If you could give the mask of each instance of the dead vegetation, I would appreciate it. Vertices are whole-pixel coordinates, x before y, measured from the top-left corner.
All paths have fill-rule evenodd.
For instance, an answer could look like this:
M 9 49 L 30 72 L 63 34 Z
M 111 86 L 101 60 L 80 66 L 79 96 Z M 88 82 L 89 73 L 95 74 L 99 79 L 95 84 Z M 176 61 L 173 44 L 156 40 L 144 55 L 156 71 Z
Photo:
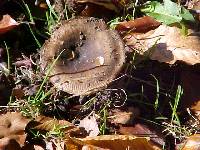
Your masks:
M 2 0 L 0 4 L 0 102 L 0 149 L 13 150 L 25 149 L 75 150 L 84 149 L 113 150 L 123 149 L 146 150 L 172 149 L 195 150 L 199 149 L 199 133 L 200 129 L 199 116 L 199 104 L 200 96 L 199 89 L 200 35 L 199 14 L 200 6 L 199 0 L 177 1 L 165 0 L 161 1 L 101 0 L 60 0 L 56 1 L 42 0 L 31 1 L 25 0 Z

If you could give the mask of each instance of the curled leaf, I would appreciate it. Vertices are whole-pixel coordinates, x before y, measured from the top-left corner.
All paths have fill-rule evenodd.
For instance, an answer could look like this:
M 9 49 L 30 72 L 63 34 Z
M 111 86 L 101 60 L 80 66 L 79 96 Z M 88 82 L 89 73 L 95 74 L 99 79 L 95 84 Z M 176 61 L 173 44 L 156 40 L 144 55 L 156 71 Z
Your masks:
M 11 30 L 20 24 L 16 22 L 10 15 L 6 14 L 7 15 L 3 15 L 3 17 L 0 22 L 0 34 L 3 34 Z
M 137 19 L 126 22 L 122 22 L 117 25 L 115 29 L 119 31 L 124 31 L 139 32 L 144 33 L 150 30 L 157 28 L 160 24 L 160 23 L 156 21 L 156 20 L 151 17 L 147 16 L 143 16 L 145 17 L 137 18 Z

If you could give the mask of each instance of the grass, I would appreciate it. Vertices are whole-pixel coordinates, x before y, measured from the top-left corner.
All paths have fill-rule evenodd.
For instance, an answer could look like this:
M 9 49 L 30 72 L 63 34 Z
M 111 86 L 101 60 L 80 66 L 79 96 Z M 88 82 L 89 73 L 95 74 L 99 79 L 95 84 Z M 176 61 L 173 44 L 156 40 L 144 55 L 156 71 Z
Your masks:
M 156 99 L 154 104 L 154 108 L 156 112 L 157 111 L 159 104 L 159 95 L 160 91 L 159 88 L 160 90 L 159 86 L 159 82 L 157 78 L 153 75 L 151 75 L 156 81 Z
M 173 105 L 170 101 L 170 105 L 172 110 L 171 121 L 171 123 L 174 123 L 180 125 L 180 121 L 178 115 L 177 114 L 177 110 L 180 100 L 181 97 L 183 93 L 183 90 L 180 85 L 179 85 L 177 89 L 176 94 L 174 101 L 174 103 Z
M 44 78 L 38 90 L 34 96 L 29 96 L 19 103 L 13 102 L 12 97 L 9 106 L 18 105 L 20 108 L 22 113 L 26 116 L 30 116 L 33 118 L 37 117 L 42 112 L 44 105 L 45 107 L 44 101 L 46 98 L 52 94 L 52 89 L 48 90 L 47 92 L 45 88 L 44 88 L 46 83 L 48 82 L 48 77 L 56 62 L 60 56 L 63 51 L 62 51 L 52 63 L 48 69 Z M 48 10 L 46 13 L 46 20 L 44 20 L 47 24 L 47 33 L 50 35 L 52 33 L 53 29 L 60 20 L 59 16 L 56 13 L 50 3 L 49 4 L 47 0 L 47 4 L 49 9 Z M 30 22 L 27 23 L 27 24 L 32 35 L 35 41 L 38 48 L 41 48 L 41 44 L 39 40 L 37 39 L 36 32 L 32 29 L 31 24 L 35 25 L 34 17 L 33 17 L 30 9 L 29 8 L 28 4 L 25 3 L 24 0 L 22 0 L 25 10 L 27 18 L 28 17 Z M 8 60 L 8 70 L 10 70 L 10 57 L 8 52 L 8 48 L 5 42 L 4 41 L 7 52 Z M 36 70 L 36 74 L 38 69 L 38 67 Z M 22 70 L 21 70 L 22 76 L 23 74 Z M 32 80 L 32 78 L 29 79 Z
M 53 9 L 51 5 L 49 4 L 48 3 L 49 11 L 46 12 L 46 17 L 47 27 L 47 31 L 49 32 L 47 32 L 50 36 L 53 31 L 56 25 L 59 23 L 60 19 Z
M 5 41 L 4 42 L 4 43 L 7 55 L 7 67 L 6 69 L 3 65 L 0 67 L 3 67 L 3 73 L 8 76 L 10 73 L 11 65 L 10 60 L 10 56 L 9 49 Z
M 53 126 L 49 128 L 49 126 L 46 127 L 45 124 L 42 129 L 42 130 L 38 129 L 35 129 L 33 128 L 29 130 L 31 132 L 33 140 L 34 139 L 39 139 L 43 138 L 48 140 L 49 138 L 53 139 L 52 138 L 63 140 L 61 139 L 65 139 L 65 128 L 66 130 L 68 126 L 64 125 L 61 125 L 57 123 L 51 125 Z M 47 129 L 45 130 L 47 130 L 46 132 L 42 131 L 43 130 Z
M 162 126 L 163 124 L 165 128 L 163 131 L 165 133 L 167 133 L 167 135 L 171 135 L 174 136 L 175 139 L 179 139 L 180 141 L 191 135 L 192 135 L 193 131 L 193 129 L 184 125 L 181 124 L 178 114 L 178 106 L 180 102 L 181 97 L 183 94 L 183 90 L 181 86 L 179 84 L 178 86 L 174 100 L 174 103 L 170 102 L 169 101 L 170 105 L 172 111 L 170 121 L 171 119 L 170 123 L 168 122 L 162 122 Z
M 25 0 L 22 0 L 23 3 L 25 7 L 26 13 L 30 21 L 31 22 L 27 24 L 32 35 L 39 49 L 40 47 L 41 49 L 41 45 L 39 41 L 36 37 L 30 25 L 30 23 L 33 24 L 35 24 L 33 17 L 30 10 L 28 6 L 24 1 Z
M 23 101 L 19 101 L 22 102 L 22 106 L 21 103 L 12 102 L 12 100 L 9 105 L 12 106 L 18 104 L 16 105 L 20 108 L 21 112 L 24 116 L 28 116 L 32 118 L 35 118 L 40 115 L 43 110 L 43 109 L 45 105 L 44 101 L 51 93 L 52 95 L 52 89 L 46 91 L 44 87 L 45 87 L 45 85 L 48 81 L 51 71 L 55 65 L 60 56 L 64 50 L 56 57 L 56 58 L 52 63 L 47 70 L 45 77 L 43 79 L 42 83 L 40 85 L 38 90 L 34 96 L 29 96 Z
M 108 112 L 111 108 L 111 105 L 115 106 L 114 105 L 114 101 L 113 103 L 110 99 L 98 99 L 97 96 L 98 95 L 100 94 L 101 96 L 101 92 L 99 92 L 99 93 L 91 98 L 86 102 L 83 105 L 81 110 L 90 110 L 95 112 L 98 117 L 99 115 L 99 126 L 100 134 L 102 135 L 106 134 L 108 129 L 107 124 L 108 116 Z
M 161 87 L 160 82 L 154 75 L 151 75 L 155 81 L 154 82 L 146 81 L 142 79 L 137 78 L 133 76 L 129 76 L 129 78 L 138 82 L 149 86 L 154 88 L 156 95 L 152 102 L 149 102 L 142 85 L 140 92 L 136 93 L 128 93 L 128 96 L 124 90 L 124 94 L 135 104 L 139 104 L 143 106 L 142 108 L 146 108 L 148 107 L 152 108 L 152 113 L 155 113 L 156 118 L 152 119 L 154 114 L 150 114 L 152 118 L 148 120 L 141 117 L 139 119 L 147 121 L 150 123 L 155 124 L 163 128 L 163 132 L 166 136 L 169 135 L 173 135 L 177 139 L 182 140 L 186 137 L 194 133 L 194 129 L 191 128 L 185 125 L 180 121 L 179 114 L 179 105 L 183 91 L 182 87 L 179 85 L 176 91 L 174 99 L 171 93 L 165 93 L 166 90 Z M 45 106 L 52 103 L 47 99 L 49 98 L 51 102 L 51 97 L 54 93 L 53 92 L 54 88 L 47 87 L 50 74 L 52 70 L 60 56 L 63 51 L 62 51 L 53 62 L 49 65 L 45 76 L 40 79 L 40 84 L 38 89 L 33 96 L 26 96 L 23 100 L 15 101 L 13 97 L 10 98 L 10 106 L 17 106 L 24 115 L 29 117 L 34 118 L 42 114 Z M 94 111 L 99 117 L 99 129 L 101 135 L 107 134 L 109 130 L 109 111 L 114 108 L 110 106 L 117 107 L 114 102 L 109 99 L 103 100 L 97 98 L 97 92 L 96 95 L 91 98 L 87 97 L 87 102 L 82 106 L 82 110 L 87 110 Z M 48 0 L 47 0 L 48 10 L 46 11 L 45 18 L 40 20 L 45 22 L 44 30 L 47 35 L 51 35 L 57 25 L 61 20 L 61 16 L 55 12 L 53 7 Z M 40 31 L 38 32 L 34 25 L 35 23 L 35 18 L 32 14 L 30 9 L 28 5 L 23 0 L 23 4 L 25 8 L 26 15 L 29 20 L 28 27 L 31 34 L 34 39 L 35 44 L 39 49 L 43 43 L 39 40 L 38 36 L 42 36 L 44 35 L 39 35 Z M 52 130 L 42 135 L 39 131 L 33 132 L 35 138 L 43 136 L 44 138 L 53 137 L 58 137 L 60 138 L 64 136 L 63 130 L 66 126 L 55 125 Z M 113 30 L 120 21 L 129 20 L 135 18 L 136 7 L 140 1 L 136 0 L 133 5 L 134 5 L 133 9 L 132 14 L 123 14 L 123 16 L 119 16 L 108 22 L 108 24 Z M 171 115 L 166 117 L 159 112 L 162 102 L 161 96 L 168 95 L 167 97 L 170 105 Z M 5 70 L 5 74 L 9 75 L 11 71 L 11 64 L 9 48 L 5 41 L 4 43 L 7 54 L 7 62 L 8 66 Z M 138 67 L 135 63 L 135 57 L 138 57 L 134 51 L 132 63 L 128 61 L 129 65 L 134 66 L 134 68 L 131 72 Z M 68 20 L 70 15 L 65 5 L 65 18 Z M 98 110 L 96 110 L 96 104 L 102 100 Z M 27 76 L 31 79 L 31 76 L 22 73 L 22 75 Z M 30 79 L 32 84 L 36 84 L 34 80 Z M 38 74 L 39 69 L 37 69 L 35 74 Z M 147 56 L 151 55 L 150 50 Z M 156 41 L 152 48 L 153 49 L 156 44 Z M 122 105 L 127 102 L 126 99 Z M 45 100 L 48 100 L 47 104 Z

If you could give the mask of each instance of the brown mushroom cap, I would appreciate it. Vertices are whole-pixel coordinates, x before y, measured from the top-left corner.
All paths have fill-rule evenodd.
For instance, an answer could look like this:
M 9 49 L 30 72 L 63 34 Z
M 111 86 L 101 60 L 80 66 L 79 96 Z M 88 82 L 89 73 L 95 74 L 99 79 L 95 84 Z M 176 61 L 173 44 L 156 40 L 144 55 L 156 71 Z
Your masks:
M 47 65 L 51 64 L 54 58 L 55 58 L 63 51 L 61 55 L 52 70 L 50 74 L 50 81 L 59 89 L 75 95 L 83 95 L 91 93 L 97 91 L 102 88 L 108 85 L 114 79 L 121 69 L 125 59 L 124 45 L 120 37 L 116 31 L 109 30 L 103 21 L 92 18 L 80 18 L 78 19 L 72 19 L 68 21 L 64 24 L 52 34 L 51 38 L 47 41 L 41 49 L 41 68 L 47 71 Z

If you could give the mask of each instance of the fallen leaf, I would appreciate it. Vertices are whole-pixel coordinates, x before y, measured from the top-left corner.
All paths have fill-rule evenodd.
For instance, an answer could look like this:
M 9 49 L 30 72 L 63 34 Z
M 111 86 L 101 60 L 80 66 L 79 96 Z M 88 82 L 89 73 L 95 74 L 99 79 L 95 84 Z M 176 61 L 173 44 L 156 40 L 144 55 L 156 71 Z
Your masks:
M 36 118 L 36 122 L 39 122 L 37 123 L 39 124 L 32 128 L 39 130 L 42 130 L 49 131 L 53 130 L 55 126 L 65 126 L 67 127 L 66 130 L 68 129 L 69 130 L 73 128 L 76 128 L 73 124 L 67 121 L 63 120 L 59 120 L 48 117 L 42 116 L 38 116 L 40 117 Z
M 131 150 L 131 149 L 138 150 L 154 150 L 155 148 L 155 146 L 150 142 L 148 137 L 140 137 L 124 135 L 109 135 L 97 136 L 82 138 L 78 138 L 74 133 L 73 137 L 71 134 L 67 134 L 72 131 L 73 131 L 73 129 L 67 131 L 65 137 L 65 147 L 66 145 L 67 149 L 74 150 L 78 150 L 82 148 L 85 149 L 100 149 L 98 150 L 109 149 L 114 150 L 125 149 L 127 148 Z M 44 129 L 48 130 L 52 129 L 52 124 L 54 124 L 58 123 L 58 120 L 47 118 L 48 121 L 44 121 L 45 119 L 40 118 L 39 120 L 44 120 L 42 121 L 45 122 L 40 125 L 35 127 L 35 129 Z M 54 144 L 57 143 L 57 144 L 60 142 L 56 142 L 55 140 Z M 65 121 L 63 123 L 59 123 L 60 125 L 64 123 Z M 68 122 L 67 124 L 68 124 L 72 125 Z
M 82 148 L 82 150 L 111 150 L 109 149 L 101 148 L 96 146 L 90 145 L 84 145 Z
M 123 150 L 127 149 L 132 150 L 153 150 L 153 144 L 149 142 L 149 138 L 145 137 L 140 137 L 125 135 L 101 135 L 103 136 L 89 137 L 81 139 L 79 138 L 78 140 L 82 141 L 84 144 L 85 145 L 92 145 L 101 148 L 105 149 L 118 150 Z
M 109 117 L 111 121 L 111 123 L 124 124 L 132 124 L 134 119 L 139 116 L 140 112 L 138 108 L 137 108 L 130 107 L 126 108 L 126 111 L 118 109 L 116 109 L 112 110 L 112 116 Z
M 24 145 L 25 140 L 26 136 L 25 132 L 25 128 L 30 120 L 22 116 L 20 113 L 16 112 L 9 112 L 5 114 L 0 116 L 0 138 L 4 138 L 7 137 L 11 139 L 15 139 L 21 146 Z
M 5 14 L 7 15 L 3 15 L 3 17 L 1 21 L 0 22 L 0 34 L 3 34 L 11 30 L 20 24 L 18 23 L 14 20 L 14 19 L 9 16 L 11 15 Z
M 34 150 L 45 150 L 43 147 L 38 145 L 34 145 Z
M 162 139 L 161 135 L 158 135 L 158 131 L 157 133 L 155 130 L 148 127 L 142 124 L 138 124 L 140 123 L 136 124 L 133 126 L 120 126 L 119 132 L 120 134 L 129 135 L 142 136 L 146 136 L 150 137 L 151 141 L 152 141 L 157 144 L 161 146 L 165 144 L 163 139 Z
M 197 134 L 193 135 L 189 137 L 188 138 L 185 143 L 182 149 L 183 150 L 199 150 L 200 148 L 200 134 Z
M 59 120 L 48 117 L 43 116 L 39 116 L 35 121 L 29 124 L 29 128 L 45 131 L 50 132 L 48 131 L 53 131 L 55 128 L 56 127 L 63 131 L 66 134 L 63 136 L 68 137 L 70 135 L 72 137 L 86 137 L 86 135 L 87 135 L 85 130 L 81 129 L 69 122 L 65 120 Z
M 143 16 L 145 17 L 137 18 L 137 19 L 126 22 L 122 22 L 117 25 L 115 29 L 121 32 L 124 31 L 144 33 L 148 31 L 152 30 L 158 27 L 161 23 L 157 21 L 151 17 L 147 16 Z
M 89 133 L 89 136 L 96 136 L 100 133 L 99 130 L 98 124 L 97 122 L 94 114 L 87 116 L 82 120 L 80 120 L 79 128 L 80 127 L 86 128 L 84 129 L 88 132 L 86 133 Z
M 19 144 L 15 139 L 9 137 L 5 137 L 1 139 L 0 140 L 0 150 L 21 150 L 21 148 Z
M 112 10 L 116 12 L 119 12 L 119 10 L 120 12 L 119 7 L 115 6 L 117 5 L 115 4 L 110 0 L 109 1 L 107 0 L 77 0 L 77 2 L 81 4 L 88 3 L 89 3 L 102 6 L 110 10 Z
M 178 60 L 186 62 L 188 64 L 193 65 L 199 63 L 200 63 L 200 32 L 196 32 L 195 30 L 191 29 L 188 30 L 188 35 L 186 36 L 182 35 L 180 30 L 178 27 L 172 26 L 161 25 L 156 29 L 152 31 L 150 31 L 144 34 L 139 34 L 127 35 L 125 38 L 126 44 L 137 50 L 138 50 L 139 53 L 143 55 L 147 55 L 150 59 L 154 60 L 158 60 L 160 62 L 165 62 L 171 64 L 173 64 Z
M 114 11 L 107 9 L 105 7 L 89 3 L 89 5 L 88 3 L 82 11 L 81 11 L 80 15 L 83 16 L 89 17 L 93 16 L 91 17 L 102 18 L 110 18 L 115 15 Z M 103 12 L 105 13 L 102 13 Z

